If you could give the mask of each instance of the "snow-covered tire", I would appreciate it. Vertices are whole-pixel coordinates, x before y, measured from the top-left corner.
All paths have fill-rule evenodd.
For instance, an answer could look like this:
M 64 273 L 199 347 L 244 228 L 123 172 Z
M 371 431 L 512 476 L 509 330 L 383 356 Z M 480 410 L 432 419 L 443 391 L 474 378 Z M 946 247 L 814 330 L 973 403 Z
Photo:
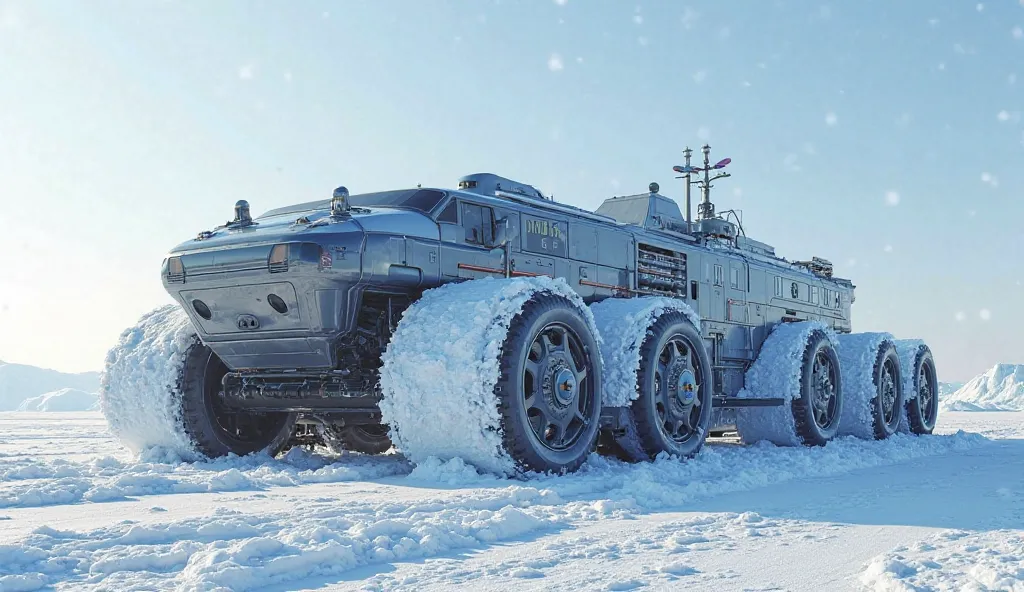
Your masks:
M 576 470 L 596 446 L 602 400 L 599 339 L 592 315 L 580 297 L 562 279 L 538 278 L 483 279 L 449 284 L 428 291 L 405 311 L 382 359 L 380 409 L 394 446 L 416 464 L 434 456 L 442 461 L 457 457 L 486 471 L 512 475 L 528 471 L 562 473 Z M 565 443 L 542 442 L 550 426 L 558 424 L 553 436 L 567 436 Z
M 931 434 L 935 427 L 939 410 L 938 385 L 934 359 L 930 348 L 919 340 L 899 340 L 896 345 L 899 351 L 904 380 L 905 402 L 904 408 L 905 416 L 904 429 L 915 434 Z
M 840 435 L 851 435 L 864 439 L 884 439 L 896 433 L 902 420 L 904 393 L 900 360 L 896 347 L 891 335 L 887 333 L 858 333 L 837 336 L 839 357 L 842 370 L 844 402 L 839 431 Z
M 622 416 L 625 432 L 614 437 L 614 446 L 607 448 L 607 452 L 630 461 L 650 460 L 662 452 L 685 458 L 697 454 L 704 443 L 711 419 L 712 392 L 710 386 L 710 361 L 699 331 L 700 318 L 685 301 L 667 297 L 638 297 L 629 299 L 609 298 L 590 306 L 602 338 L 604 407 L 624 407 L 628 410 Z M 659 354 L 666 351 L 668 343 L 674 339 L 683 344 L 686 350 L 693 352 L 691 373 L 689 384 L 696 387 L 683 405 L 672 393 L 656 392 L 655 386 Z M 665 420 L 661 417 L 667 409 L 669 420 L 675 412 L 694 411 L 689 435 L 683 438 L 671 438 L 664 430 Z M 682 378 L 681 365 L 672 369 L 677 378 Z M 660 386 L 670 386 L 666 381 Z
M 186 314 L 177 305 L 166 305 L 144 315 L 137 324 L 122 333 L 117 344 L 108 352 L 101 380 L 100 407 L 107 420 L 110 432 L 131 451 L 149 457 L 171 460 L 195 460 L 218 450 L 195 438 L 204 420 L 195 397 L 196 386 L 200 380 L 196 375 L 197 360 L 201 359 L 203 350 L 209 351 L 200 341 Z M 184 387 L 188 380 L 192 394 L 187 403 Z M 273 449 L 278 442 L 268 442 L 267 449 Z
M 265 452 L 272 456 L 278 454 L 288 444 L 293 432 L 297 414 L 284 412 L 233 412 L 224 408 L 219 400 L 220 382 L 229 369 L 211 349 L 196 337 L 186 354 L 180 384 L 183 426 L 198 451 L 206 457 L 215 458 L 232 454 L 240 456 L 258 452 Z
M 743 442 L 751 443 L 763 440 L 786 446 L 802 445 L 813 446 L 823 445 L 835 438 L 838 432 L 843 405 L 842 375 L 833 334 L 821 323 L 814 320 L 794 323 L 781 323 L 775 326 L 764 342 L 757 358 L 745 374 L 745 387 L 737 396 L 744 398 L 771 398 L 782 397 L 787 404 L 778 407 L 746 408 L 737 410 L 737 430 Z M 817 418 L 816 410 L 823 415 Z

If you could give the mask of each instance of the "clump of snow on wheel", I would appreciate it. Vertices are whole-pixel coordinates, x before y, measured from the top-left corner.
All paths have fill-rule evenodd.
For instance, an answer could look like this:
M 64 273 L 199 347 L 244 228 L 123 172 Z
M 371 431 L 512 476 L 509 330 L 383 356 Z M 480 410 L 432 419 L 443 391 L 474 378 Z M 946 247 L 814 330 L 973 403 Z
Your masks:
M 196 333 L 186 314 L 177 305 L 167 305 L 145 314 L 137 324 L 122 333 L 117 344 L 108 352 L 102 376 L 99 397 L 100 409 L 106 418 L 112 434 L 132 452 L 150 456 L 173 458 L 195 458 L 196 452 L 183 427 L 178 385 L 187 350 L 195 342 Z
M 638 373 L 641 360 L 640 349 L 647 335 L 648 330 L 663 313 L 671 311 L 681 312 L 699 332 L 701 327 L 700 318 L 688 304 L 677 299 L 665 297 L 642 297 L 638 298 L 609 298 L 590 306 L 602 340 L 601 351 L 603 365 L 603 405 L 607 407 L 627 406 L 637 398 Z
M 757 399 L 770 398 L 783 398 L 786 403 L 780 406 L 740 409 L 737 413 L 737 430 L 743 443 L 751 443 L 763 440 L 786 446 L 799 446 L 802 442 L 796 431 L 791 402 L 801 396 L 801 379 L 804 352 L 811 334 L 816 330 L 825 332 L 835 348 L 835 332 L 818 321 L 806 321 L 795 323 L 778 323 L 765 340 L 758 356 L 745 374 L 744 387 L 736 397 Z
M 887 340 L 892 341 L 892 335 L 884 332 L 861 333 L 837 335 L 836 341 L 838 345 L 836 349 L 840 363 L 843 398 L 843 405 L 839 429 L 839 435 L 851 435 L 866 439 L 874 439 L 874 420 L 872 400 L 877 395 L 877 388 L 874 382 L 875 365 L 880 346 Z
M 482 470 L 503 474 L 514 473 L 514 461 L 503 447 L 497 399 L 493 390 L 499 378 L 499 355 L 511 322 L 534 294 L 548 293 L 564 297 L 574 303 L 600 344 L 600 340 L 591 311 L 565 281 L 541 276 L 533 278 L 489 278 L 445 285 L 428 291 L 405 311 L 383 357 L 380 374 L 382 422 L 390 426 L 390 436 L 396 448 L 416 464 L 433 457 L 443 460 L 460 458 Z
M 901 418 L 898 428 L 899 433 L 911 433 L 911 427 L 905 403 L 917 398 L 916 375 L 915 366 L 918 354 L 925 344 L 923 340 L 917 339 L 901 339 L 894 341 L 900 361 L 901 373 L 903 381 L 904 404 L 900 410 Z

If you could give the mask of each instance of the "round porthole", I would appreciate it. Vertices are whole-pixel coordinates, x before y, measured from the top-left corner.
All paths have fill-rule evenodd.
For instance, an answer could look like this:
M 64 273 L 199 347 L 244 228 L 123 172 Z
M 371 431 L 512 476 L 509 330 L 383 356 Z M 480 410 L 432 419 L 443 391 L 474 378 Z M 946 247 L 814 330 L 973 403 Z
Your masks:
M 271 307 L 281 314 L 286 314 L 288 310 L 288 307 L 284 300 L 275 294 L 268 294 L 267 300 Z
M 210 320 L 212 317 L 212 313 L 210 309 L 203 301 L 197 299 L 192 301 L 193 308 L 197 314 L 206 320 Z

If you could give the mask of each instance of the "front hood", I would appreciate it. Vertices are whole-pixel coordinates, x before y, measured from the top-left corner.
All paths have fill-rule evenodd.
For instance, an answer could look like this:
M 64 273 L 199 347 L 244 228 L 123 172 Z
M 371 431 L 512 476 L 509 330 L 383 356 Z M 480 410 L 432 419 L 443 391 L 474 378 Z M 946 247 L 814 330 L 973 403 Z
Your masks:
M 171 251 L 171 255 L 189 252 L 287 242 L 321 242 L 317 239 L 329 241 L 330 235 L 350 232 L 383 233 L 427 239 L 439 240 L 439 230 L 437 224 L 429 217 L 416 211 L 392 208 L 359 208 L 349 216 L 334 218 L 327 211 L 321 210 L 312 212 L 294 213 L 256 219 L 253 224 L 243 227 L 221 227 L 175 246 Z

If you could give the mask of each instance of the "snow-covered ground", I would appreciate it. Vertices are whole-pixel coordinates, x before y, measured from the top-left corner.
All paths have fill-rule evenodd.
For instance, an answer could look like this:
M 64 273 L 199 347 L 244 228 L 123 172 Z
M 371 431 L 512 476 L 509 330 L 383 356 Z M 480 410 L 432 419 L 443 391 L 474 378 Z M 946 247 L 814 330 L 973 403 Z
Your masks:
M 138 462 L 109 436 L 100 413 L 0 413 L 0 590 L 338 590 L 547 589 L 1020 590 L 1024 585 L 1024 413 L 942 413 L 937 436 L 921 438 L 901 434 L 883 443 L 847 438 L 818 449 L 713 443 L 689 463 L 667 460 L 632 465 L 594 456 L 578 474 L 525 481 L 483 476 L 457 460 L 412 465 L 398 456 L 331 455 L 295 450 L 280 458 L 225 459 L 212 463 L 172 464 Z

